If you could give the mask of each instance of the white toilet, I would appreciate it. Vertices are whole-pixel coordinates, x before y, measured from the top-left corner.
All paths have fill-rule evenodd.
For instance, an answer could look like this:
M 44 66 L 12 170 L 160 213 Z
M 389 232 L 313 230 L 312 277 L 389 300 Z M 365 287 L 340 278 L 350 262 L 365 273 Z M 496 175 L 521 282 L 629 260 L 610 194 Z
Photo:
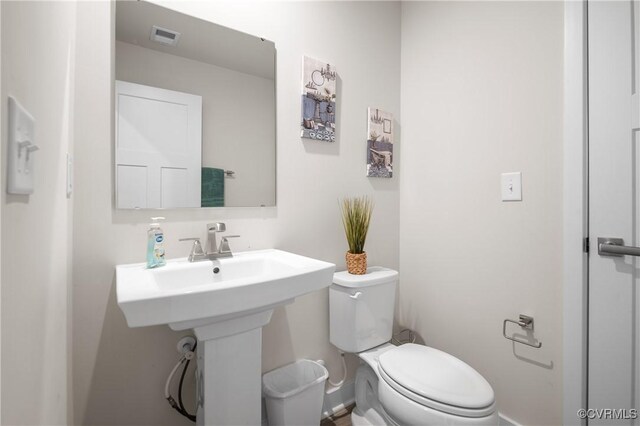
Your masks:
M 398 272 L 390 269 L 379 267 L 369 267 L 366 275 L 352 275 L 345 271 L 334 274 L 334 283 L 330 288 L 330 342 L 344 352 L 357 353 L 361 360 L 356 376 L 355 390 L 356 406 L 351 417 L 353 426 L 364 425 L 498 425 L 498 416 L 493 390 L 488 382 L 474 369 L 462 361 L 446 353 L 433 348 L 415 344 L 393 345 L 389 342 L 391 338 Z

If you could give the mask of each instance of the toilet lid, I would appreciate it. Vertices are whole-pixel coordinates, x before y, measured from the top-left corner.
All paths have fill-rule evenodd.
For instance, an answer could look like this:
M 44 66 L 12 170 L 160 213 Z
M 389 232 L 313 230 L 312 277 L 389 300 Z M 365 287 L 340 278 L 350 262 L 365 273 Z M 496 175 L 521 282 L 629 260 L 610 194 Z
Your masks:
M 432 400 L 444 405 L 483 411 L 494 403 L 494 392 L 487 380 L 469 365 L 449 354 L 433 348 L 415 344 L 405 344 L 382 354 L 379 358 L 379 366 L 382 371 L 383 378 L 392 380 L 396 384 L 394 388 L 412 399 L 411 393 L 428 400 Z M 404 393 L 403 389 L 410 391 Z

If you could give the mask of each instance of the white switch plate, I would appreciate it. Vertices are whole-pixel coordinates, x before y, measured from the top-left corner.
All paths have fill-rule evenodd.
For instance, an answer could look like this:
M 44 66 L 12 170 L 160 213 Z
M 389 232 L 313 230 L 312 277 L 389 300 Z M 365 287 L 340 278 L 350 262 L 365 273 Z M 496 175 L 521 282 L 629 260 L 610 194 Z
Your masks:
M 503 173 L 501 176 L 501 183 L 502 201 L 522 201 L 522 181 L 521 172 L 513 172 L 511 173 Z
M 33 181 L 34 171 L 34 153 L 38 148 L 35 144 L 35 120 L 13 97 L 9 96 L 8 121 L 8 130 L 7 177 L 7 192 L 11 194 L 29 194 L 33 193 L 34 187 Z

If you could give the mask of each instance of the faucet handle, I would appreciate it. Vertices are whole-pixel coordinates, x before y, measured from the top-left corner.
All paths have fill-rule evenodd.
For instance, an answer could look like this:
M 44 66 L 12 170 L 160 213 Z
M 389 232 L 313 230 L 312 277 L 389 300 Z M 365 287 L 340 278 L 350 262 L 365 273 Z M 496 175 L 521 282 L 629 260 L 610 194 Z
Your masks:
M 225 223 L 219 222 L 215 222 L 217 223 L 211 223 L 207 224 L 207 227 L 208 231 L 223 232 L 227 231 L 226 230 L 226 226 Z
M 179 241 L 195 241 L 200 242 L 200 238 L 198 237 L 192 237 L 190 238 L 180 238 Z
M 193 261 L 195 256 L 199 256 L 204 255 L 204 253 L 200 240 L 200 238 L 192 237 L 194 238 L 182 238 L 178 240 L 181 241 L 193 241 L 193 244 L 188 259 L 191 263 Z
M 239 235 L 229 235 L 221 238 L 220 246 L 219 249 L 219 253 L 231 253 L 231 250 L 228 241 L 229 238 L 237 238 L 241 236 Z

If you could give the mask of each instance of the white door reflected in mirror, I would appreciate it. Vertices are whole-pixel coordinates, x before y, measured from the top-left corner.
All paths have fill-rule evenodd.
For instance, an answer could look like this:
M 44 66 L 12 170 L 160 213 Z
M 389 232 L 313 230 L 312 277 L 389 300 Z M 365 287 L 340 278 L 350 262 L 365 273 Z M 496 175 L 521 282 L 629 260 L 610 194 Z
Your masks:
M 200 96 L 122 81 L 116 81 L 116 180 L 117 184 L 116 201 L 118 208 L 161 208 L 200 207 L 201 203 L 202 109 L 202 100 Z

